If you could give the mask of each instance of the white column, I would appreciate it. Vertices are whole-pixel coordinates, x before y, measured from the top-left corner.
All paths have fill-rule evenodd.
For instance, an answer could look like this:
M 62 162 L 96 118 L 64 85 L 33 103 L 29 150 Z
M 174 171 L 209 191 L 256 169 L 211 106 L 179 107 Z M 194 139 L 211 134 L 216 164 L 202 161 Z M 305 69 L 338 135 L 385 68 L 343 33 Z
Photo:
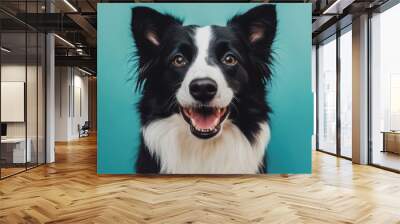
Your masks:
M 47 47 L 46 58 L 47 62 L 46 73 L 46 101 L 47 105 L 46 110 L 46 141 L 47 145 L 46 152 L 46 163 L 51 163 L 55 161 L 55 146 L 54 142 L 55 130 L 55 48 L 54 35 L 50 33 L 46 35 L 46 43 Z

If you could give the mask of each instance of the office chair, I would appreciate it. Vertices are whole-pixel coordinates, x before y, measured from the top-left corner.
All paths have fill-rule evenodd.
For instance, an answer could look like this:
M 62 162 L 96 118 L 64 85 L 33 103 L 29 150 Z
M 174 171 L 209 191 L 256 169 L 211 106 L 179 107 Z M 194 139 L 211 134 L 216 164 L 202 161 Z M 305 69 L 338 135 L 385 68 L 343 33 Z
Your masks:
M 89 134 L 90 124 L 89 126 L 89 121 L 85 121 L 85 122 L 80 128 L 80 125 L 78 125 L 79 134 L 79 138 L 83 137 L 87 137 Z

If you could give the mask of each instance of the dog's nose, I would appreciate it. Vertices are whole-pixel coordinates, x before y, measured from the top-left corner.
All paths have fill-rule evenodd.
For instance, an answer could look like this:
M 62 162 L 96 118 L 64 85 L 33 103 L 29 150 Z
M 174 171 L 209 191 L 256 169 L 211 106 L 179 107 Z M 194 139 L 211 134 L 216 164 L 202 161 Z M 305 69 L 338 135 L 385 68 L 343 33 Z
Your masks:
M 217 92 L 217 83 L 213 80 L 209 78 L 198 78 L 200 79 L 195 79 L 190 83 L 189 88 L 190 93 L 193 97 L 195 99 L 202 102 L 207 102 L 213 99 Z

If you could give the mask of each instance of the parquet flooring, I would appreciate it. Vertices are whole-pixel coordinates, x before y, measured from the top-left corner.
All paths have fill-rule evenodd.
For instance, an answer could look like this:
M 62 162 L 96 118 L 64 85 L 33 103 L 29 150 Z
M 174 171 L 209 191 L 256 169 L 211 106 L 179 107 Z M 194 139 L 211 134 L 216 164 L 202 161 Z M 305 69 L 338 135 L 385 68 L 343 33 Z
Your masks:
M 56 144 L 56 163 L 42 166 L 24 173 L 0 181 L 0 223 L 214 223 L 379 223 L 400 223 L 400 175 L 368 166 L 354 165 L 349 161 L 317 152 L 313 153 L 313 175 L 230 176 L 136 176 L 132 175 L 116 176 L 97 176 L 96 171 L 96 138 L 90 137 L 82 140 L 63 144 Z
M 8 168 L 8 167 L 6 168 L 2 167 L 4 168 L 0 168 L 2 169 L 1 172 L 2 177 L 6 177 L 20 172 L 25 171 L 25 167 L 17 168 L 11 167 L 13 168 Z

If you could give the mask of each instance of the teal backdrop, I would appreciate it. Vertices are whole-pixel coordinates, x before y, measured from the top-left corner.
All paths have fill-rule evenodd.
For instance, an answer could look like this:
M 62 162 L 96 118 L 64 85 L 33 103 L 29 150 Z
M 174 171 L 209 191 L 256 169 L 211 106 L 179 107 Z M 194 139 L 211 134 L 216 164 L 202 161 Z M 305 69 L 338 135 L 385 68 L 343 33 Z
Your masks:
M 135 63 L 131 60 L 135 47 L 130 31 L 131 9 L 137 6 L 146 6 L 151 7 L 161 12 L 165 12 L 184 19 L 185 24 L 207 25 L 212 24 L 225 25 L 226 21 L 234 15 L 245 11 L 260 4 L 248 3 L 184 3 L 149 3 L 145 4 L 131 3 L 124 4 L 116 3 L 104 3 L 98 5 L 98 94 L 98 143 L 97 170 L 99 174 L 128 174 L 135 173 L 134 163 L 136 159 L 139 142 L 140 125 L 139 118 L 135 105 L 141 95 L 134 91 L 135 79 Z M 278 21 L 277 35 L 273 46 L 274 52 L 273 77 L 268 98 L 273 110 L 271 117 L 271 140 L 266 151 L 267 173 L 311 173 L 311 161 L 313 122 L 313 101 L 311 71 L 311 4 L 276 4 Z

